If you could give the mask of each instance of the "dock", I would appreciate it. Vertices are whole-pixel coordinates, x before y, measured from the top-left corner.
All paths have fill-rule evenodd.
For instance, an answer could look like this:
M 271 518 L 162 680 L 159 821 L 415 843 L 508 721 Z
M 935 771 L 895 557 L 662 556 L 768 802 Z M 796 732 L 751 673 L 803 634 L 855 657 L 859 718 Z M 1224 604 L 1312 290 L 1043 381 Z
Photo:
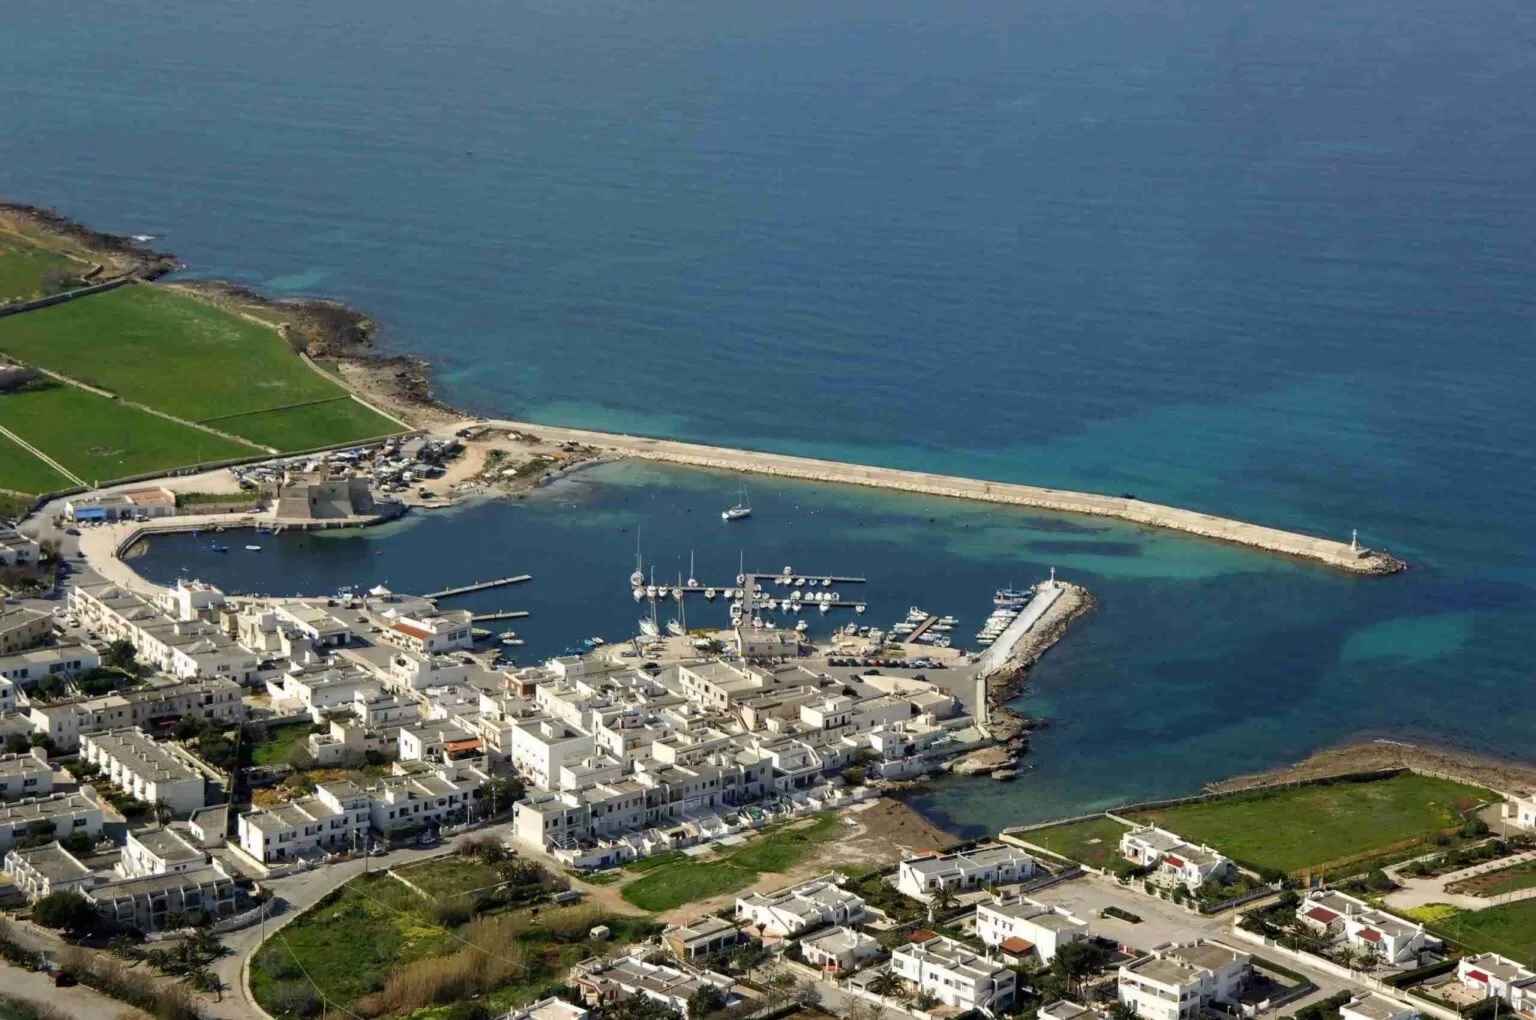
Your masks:
M 984 677 L 1001 670 L 1008 661 L 1019 643 L 1061 596 L 1064 589 L 1053 581 L 1043 584 L 1028 604 L 989 647 L 983 653 L 977 663 L 976 675 Z
M 492 589 L 528 581 L 532 579 L 532 575 L 526 574 L 478 582 L 428 593 L 421 597 L 431 599 L 438 599 Z
M 472 621 L 476 623 L 513 619 L 525 618 L 529 616 L 529 611 L 523 610 L 509 610 L 477 614 L 472 615 Z
M 929 615 L 912 632 L 901 639 L 904 642 L 915 642 L 933 626 L 938 621 L 939 617 L 935 615 Z
M 1384 551 L 1367 548 L 1356 541 L 1333 540 L 1141 500 L 1130 494 L 1113 496 L 745 450 L 669 440 L 499 420 L 492 426 L 541 437 L 550 442 L 583 444 L 611 457 L 642 459 L 710 469 L 801 479 L 816 482 L 864 486 L 1050 511 L 1118 519 L 1135 524 L 1171 530 L 1301 558 L 1357 574 L 1386 575 L 1406 569 L 1407 564 Z

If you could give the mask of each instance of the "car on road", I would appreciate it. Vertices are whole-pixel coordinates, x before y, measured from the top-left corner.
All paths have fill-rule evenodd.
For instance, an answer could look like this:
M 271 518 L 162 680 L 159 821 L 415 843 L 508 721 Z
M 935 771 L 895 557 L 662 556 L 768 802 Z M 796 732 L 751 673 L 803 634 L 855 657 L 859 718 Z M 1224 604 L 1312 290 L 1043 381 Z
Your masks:
M 71 536 L 80 536 L 81 534 L 80 530 L 75 527 L 70 527 L 65 530 L 65 534 Z

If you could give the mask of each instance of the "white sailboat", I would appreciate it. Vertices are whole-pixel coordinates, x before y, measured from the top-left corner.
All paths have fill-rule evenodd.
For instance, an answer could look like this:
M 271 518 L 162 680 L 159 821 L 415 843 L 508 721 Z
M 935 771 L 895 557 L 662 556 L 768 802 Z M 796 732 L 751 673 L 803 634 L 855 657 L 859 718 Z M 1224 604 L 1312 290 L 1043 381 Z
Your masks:
M 736 504 L 722 511 L 722 520 L 728 522 L 747 518 L 751 516 L 752 510 L 743 486 L 739 492 L 739 499 Z

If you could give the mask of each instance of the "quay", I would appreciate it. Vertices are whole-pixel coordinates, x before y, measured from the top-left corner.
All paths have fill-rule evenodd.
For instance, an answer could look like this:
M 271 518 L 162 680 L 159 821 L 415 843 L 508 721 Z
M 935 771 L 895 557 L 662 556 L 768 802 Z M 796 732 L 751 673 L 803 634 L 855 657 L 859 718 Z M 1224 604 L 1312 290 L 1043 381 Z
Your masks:
M 528 581 L 532 579 L 532 575 L 525 574 L 516 576 L 478 582 L 428 593 L 421 597 L 431 599 L 438 599 L 501 587 Z
M 908 635 L 902 639 L 904 643 L 915 643 L 936 623 L 939 618 L 938 616 L 930 614 Z
M 512 619 L 526 618 L 531 614 L 525 610 L 509 610 L 504 611 L 476 614 L 472 615 L 472 622 L 476 623 Z
M 1347 542 L 1332 540 L 1135 499 L 889 468 L 884 468 L 667 440 L 501 420 L 457 423 L 448 429 L 476 424 L 541 437 L 552 443 L 579 443 L 611 456 L 828 483 L 856 485 L 1116 519 L 1247 546 L 1321 563 L 1330 567 L 1364 575 L 1388 575 L 1406 569 L 1406 564 L 1388 553 Z
M 999 672 L 1005 668 L 1021 641 L 1061 596 L 1065 589 L 1053 580 L 1040 585 L 1029 603 L 986 650 L 977 662 L 976 674 L 980 677 L 986 677 Z

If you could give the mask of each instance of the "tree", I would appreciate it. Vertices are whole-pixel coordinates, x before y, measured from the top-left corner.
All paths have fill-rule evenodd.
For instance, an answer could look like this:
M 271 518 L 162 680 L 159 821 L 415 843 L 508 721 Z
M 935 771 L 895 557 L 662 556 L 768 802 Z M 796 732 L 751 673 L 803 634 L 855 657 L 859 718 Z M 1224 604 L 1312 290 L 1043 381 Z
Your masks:
M 164 827 L 174 816 L 174 811 L 169 802 L 163 799 L 157 799 L 152 806 L 152 810 L 156 821 L 160 826 Z
M 210 970 L 205 967 L 199 967 L 188 972 L 185 977 L 188 984 L 196 990 L 207 993 L 213 993 L 217 995 L 216 1001 L 222 1002 L 222 994 L 226 987 L 222 980 Z
M 700 1020 L 724 1008 L 726 1004 L 726 997 L 718 987 L 712 984 L 704 984 L 687 999 L 686 1012 L 688 1020 Z
M 901 980 L 888 969 L 882 971 L 868 983 L 867 987 L 869 991 L 882 997 L 892 997 L 902 989 Z
M 1086 978 L 1102 970 L 1108 963 L 1109 955 L 1106 949 L 1094 942 L 1085 940 L 1068 943 L 1059 947 L 1051 963 L 1051 970 L 1067 983 L 1074 994 L 1080 993 L 1082 984 Z
M 77 935 L 88 933 L 98 924 L 100 917 L 95 907 L 79 892 L 71 890 L 51 893 L 37 900 L 32 907 L 32 917 L 35 922 L 45 927 Z
M 136 650 L 132 642 L 125 639 L 118 639 L 109 643 L 103 651 L 102 656 L 102 661 L 106 666 L 117 669 L 130 674 L 137 674 L 139 666 L 136 654 Z
M 517 776 L 490 776 L 481 784 L 477 791 L 477 798 L 481 801 L 484 816 L 491 816 L 510 810 L 512 806 L 523 798 L 525 790 L 523 782 Z
M 1107 1012 L 1108 1020 L 1140 1020 L 1140 1016 L 1133 1005 L 1117 999 L 1109 1008 Z
M 20 733 L 10 733 L 5 738 L 5 749 L 8 753 L 17 754 L 27 753 L 31 748 L 31 743 L 27 735 Z

